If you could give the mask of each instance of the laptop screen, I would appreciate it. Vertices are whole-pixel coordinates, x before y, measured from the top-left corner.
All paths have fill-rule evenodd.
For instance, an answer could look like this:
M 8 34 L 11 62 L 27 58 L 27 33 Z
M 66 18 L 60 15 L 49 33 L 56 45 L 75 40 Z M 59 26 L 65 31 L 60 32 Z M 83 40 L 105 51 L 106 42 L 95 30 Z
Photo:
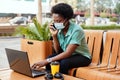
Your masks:
M 32 72 L 30 66 L 29 60 L 28 57 L 27 52 L 20 51 L 11 49 L 5 48 L 8 60 L 10 68 L 15 71 L 29 76 L 32 76 Z

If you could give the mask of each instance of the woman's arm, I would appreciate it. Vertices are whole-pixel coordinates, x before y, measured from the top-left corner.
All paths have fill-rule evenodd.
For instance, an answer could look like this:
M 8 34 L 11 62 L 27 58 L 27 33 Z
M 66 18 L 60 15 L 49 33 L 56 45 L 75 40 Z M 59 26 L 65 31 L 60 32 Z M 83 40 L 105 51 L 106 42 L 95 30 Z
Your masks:
M 66 51 L 63 52 L 56 56 L 51 58 L 52 61 L 55 61 L 63 59 L 68 57 L 72 55 L 73 51 L 74 52 L 78 45 L 76 44 L 69 44 L 66 50 Z
M 50 23 L 49 28 L 52 35 L 53 41 L 53 46 L 56 53 L 59 53 L 60 47 L 60 45 L 57 37 L 58 31 L 58 30 L 53 27 L 53 23 Z
M 60 46 L 57 36 L 53 36 L 53 46 L 56 53 L 59 53 L 60 47 Z

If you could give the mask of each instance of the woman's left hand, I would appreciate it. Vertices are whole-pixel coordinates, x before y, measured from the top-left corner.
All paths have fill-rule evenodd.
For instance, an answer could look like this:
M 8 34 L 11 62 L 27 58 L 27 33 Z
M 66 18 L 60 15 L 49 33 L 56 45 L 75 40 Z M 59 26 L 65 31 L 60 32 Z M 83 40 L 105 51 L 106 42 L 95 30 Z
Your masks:
M 33 64 L 31 68 L 35 70 L 38 70 L 42 68 L 40 67 L 43 67 L 49 63 L 45 60 L 38 62 Z
M 50 23 L 49 26 L 50 31 L 52 35 L 53 36 L 57 36 L 58 30 L 53 27 L 53 23 Z

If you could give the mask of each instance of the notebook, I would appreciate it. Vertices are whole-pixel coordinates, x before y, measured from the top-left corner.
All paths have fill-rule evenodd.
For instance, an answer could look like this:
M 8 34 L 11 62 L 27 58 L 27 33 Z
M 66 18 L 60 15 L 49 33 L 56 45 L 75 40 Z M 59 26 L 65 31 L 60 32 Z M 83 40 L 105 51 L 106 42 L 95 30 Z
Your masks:
M 31 69 L 29 60 L 27 52 L 17 50 L 5 48 L 6 53 L 8 60 L 10 68 L 16 72 L 26 75 L 31 77 L 35 77 L 43 75 L 46 73 L 45 69 L 42 69 L 38 71 L 39 70 L 33 70 Z

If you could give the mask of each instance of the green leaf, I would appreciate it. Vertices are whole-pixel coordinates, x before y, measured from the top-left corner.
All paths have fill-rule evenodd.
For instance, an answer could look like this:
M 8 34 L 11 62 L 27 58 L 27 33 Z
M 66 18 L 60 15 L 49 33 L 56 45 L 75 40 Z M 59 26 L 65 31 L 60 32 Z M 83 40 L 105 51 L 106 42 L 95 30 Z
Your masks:
M 33 21 L 34 25 L 27 25 L 26 27 L 22 26 L 17 27 L 14 34 L 18 36 L 26 35 L 25 36 L 25 38 L 29 39 L 42 41 L 46 41 L 50 40 L 51 34 L 48 26 L 48 22 L 46 22 L 46 23 L 42 25 L 39 23 L 38 22 L 36 18 L 34 18 Z

